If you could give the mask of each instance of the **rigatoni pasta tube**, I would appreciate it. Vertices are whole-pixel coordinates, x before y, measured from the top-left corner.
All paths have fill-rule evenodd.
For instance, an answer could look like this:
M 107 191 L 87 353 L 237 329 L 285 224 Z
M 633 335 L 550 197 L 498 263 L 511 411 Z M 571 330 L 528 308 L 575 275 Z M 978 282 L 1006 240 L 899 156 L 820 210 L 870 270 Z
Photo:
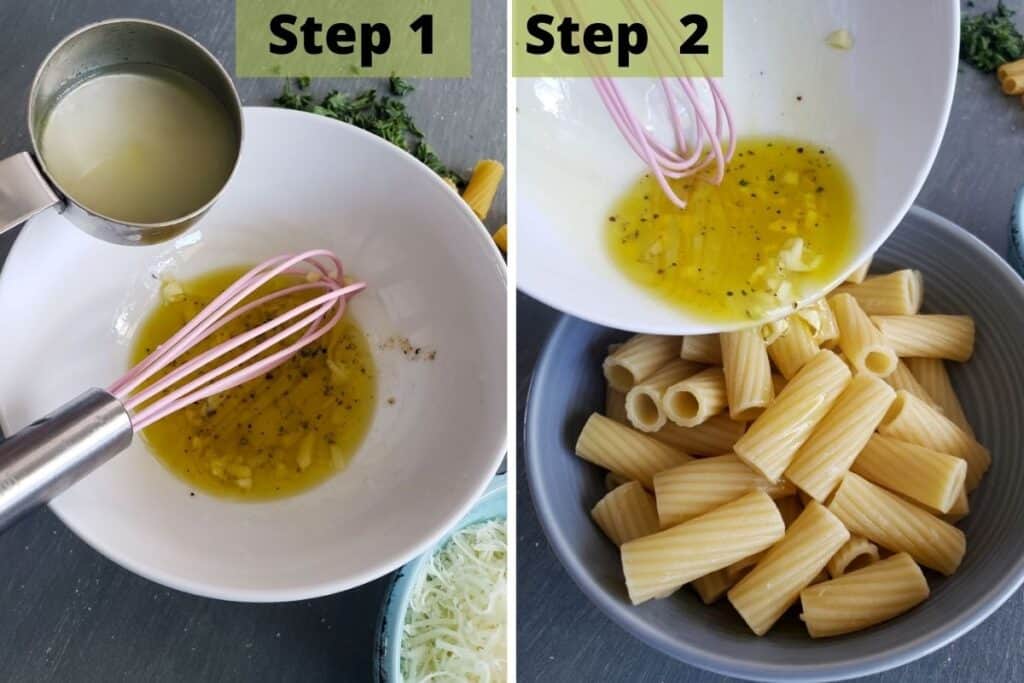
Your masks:
M 871 319 L 880 330 L 891 348 L 901 357 L 930 358 L 940 358 L 962 362 L 968 360 L 973 352 L 975 329 L 973 317 L 961 315 L 908 315 L 874 316 Z
M 771 360 L 782 375 L 787 379 L 791 378 L 818 352 L 819 347 L 805 321 L 797 315 L 791 315 L 788 319 L 788 325 L 787 330 L 768 346 L 768 352 Z
M 588 419 L 578 438 L 575 449 L 577 455 L 594 464 L 617 473 L 631 480 L 640 482 L 644 487 L 653 490 L 653 476 L 658 472 L 687 462 L 690 458 L 684 453 L 633 429 L 594 412 Z
M 657 513 L 653 497 L 636 481 L 623 484 L 604 496 L 591 510 L 591 517 L 608 537 L 618 546 L 633 539 L 651 534 L 659 530 Z
M 625 393 L 621 392 L 610 385 L 606 385 L 605 410 L 605 416 L 616 421 L 624 424 L 628 424 L 625 405 Z
M 701 371 L 669 386 L 664 392 L 662 399 L 662 406 L 668 419 L 683 427 L 696 427 L 715 415 L 720 413 L 728 407 L 724 374 L 720 367 L 712 367 Z
M 853 464 L 852 471 L 872 482 L 920 503 L 941 513 L 948 513 L 964 488 L 967 465 L 963 459 L 879 434 L 872 437 Z
M 901 359 L 897 365 L 896 370 L 886 378 L 887 383 L 896 390 L 904 390 L 920 399 L 933 407 L 941 409 L 937 402 L 932 398 L 928 392 L 920 383 L 914 375 L 907 364 Z
M 667 420 L 662 400 L 666 389 L 671 386 L 701 370 L 702 366 L 693 362 L 673 359 L 644 379 L 637 382 L 626 394 L 625 405 L 628 421 L 637 429 L 647 432 L 654 432 L 662 428 Z
M 680 353 L 680 359 L 711 365 L 721 365 L 722 359 L 720 339 L 718 334 L 708 334 L 704 335 L 688 335 L 682 338 Z
M 870 256 L 862 263 L 846 278 L 845 282 L 850 283 L 862 283 L 868 274 L 873 260 L 873 256 Z
M 735 420 L 747 421 L 761 414 L 773 397 L 770 362 L 765 345 L 756 327 L 743 330 L 721 334 L 722 360 L 726 386 L 730 417 Z
M 841 293 L 832 296 L 829 300 L 840 331 L 839 346 L 844 355 L 857 371 L 886 377 L 895 370 L 898 360 L 896 353 L 888 344 L 882 334 L 852 296 Z
M 761 560 L 768 550 L 765 550 L 739 560 L 723 570 L 725 573 L 731 587 Z M 796 496 L 788 496 L 774 500 L 787 530 L 800 515 L 804 507 Z
M 609 492 L 630 481 L 622 475 L 610 471 L 605 474 L 605 486 L 607 491 Z
M 946 514 L 942 516 L 943 520 L 951 524 L 955 524 L 968 515 L 970 510 L 968 498 L 966 494 L 966 490 L 962 490 L 951 508 Z
M 944 415 L 973 437 L 975 432 L 967 419 L 957 395 L 953 387 L 943 360 L 927 358 L 909 358 L 905 362 L 912 373 Z
M 919 399 L 905 391 L 900 391 L 878 429 L 882 434 L 964 459 L 967 463 L 966 489 L 969 493 L 977 487 L 991 463 L 991 457 L 987 449 L 949 419 Z
M 906 269 L 887 274 L 870 277 L 859 284 L 849 284 L 838 287 L 835 293 L 845 293 L 854 297 L 864 312 L 870 315 L 912 315 L 918 313 L 923 301 L 923 279 L 919 271 Z
M 636 384 L 676 357 L 678 346 L 678 337 L 673 337 L 658 335 L 640 335 L 633 336 L 606 357 L 603 363 L 603 372 L 606 379 L 611 386 L 620 391 L 627 392 Z
M 748 465 L 772 481 L 777 481 L 792 461 L 795 455 L 850 381 L 851 375 L 849 368 L 831 351 L 821 350 L 789 382 L 777 398 L 734 445 L 734 452 Z
M 756 635 L 764 635 L 789 607 L 796 602 L 800 593 L 825 567 L 829 559 L 850 538 L 850 533 L 837 517 L 817 502 L 811 502 L 787 530 L 782 540 L 772 547 L 751 571 L 728 591 L 728 599 Z
M 726 569 L 721 569 L 697 578 L 691 584 L 698 594 L 704 604 L 708 605 L 713 603 L 720 599 L 735 582 L 728 577 Z
M 726 414 L 720 414 L 693 428 L 682 427 L 670 422 L 657 432 L 650 435 L 656 439 L 690 454 L 709 456 L 720 455 L 731 451 L 734 445 L 746 429 L 746 423 L 734 421 Z
M 785 482 L 773 483 L 748 467 L 734 455 L 728 454 L 709 458 L 694 459 L 684 465 L 660 472 L 654 476 L 654 489 L 658 516 L 661 528 L 673 526 L 704 513 L 739 497 L 752 490 L 764 490 L 774 499 L 794 494 L 793 486 Z
M 929 595 L 928 583 L 919 567 L 908 553 L 900 553 L 840 577 L 806 588 L 801 592 L 802 618 L 812 638 L 835 636 L 867 628 L 893 618 L 911 609 L 925 600 Z
M 825 298 L 821 298 L 795 312 L 795 315 L 803 319 L 807 324 L 812 333 L 813 338 L 816 344 L 830 348 L 837 343 L 839 336 L 839 329 L 833 311 Z
M 785 533 L 783 522 L 777 508 L 769 496 L 762 491 L 754 491 L 705 514 L 663 531 L 628 542 L 621 547 L 621 557 L 629 598 L 634 605 L 656 597 L 666 596 L 683 584 L 727 566 L 740 559 L 766 549 L 780 539 Z
M 785 473 L 787 479 L 820 502 L 824 502 L 865 446 L 896 396 L 896 392 L 883 380 L 871 375 L 859 374 L 849 383 L 797 453 Z
M 852 536 L 830 559 L 827 565 L 828 574 L 833 578 L 837 578 L 845 573 L 855 571 L 879 560 L 879 551 L 877 546 L 862 536 Z
M 489 212 L 499 185 L 504 174 L 504 166 L 498 161 L 485 159 L 478 162 L 472 174 L 469 182 L 463 193 L 462 198 L 479 218 L 484 219 Z
M 844 478 L 828 508 L 852 531 L 893 552 L 908 552 L 918 563 L 950 576 L 961 563 L 966 547 L 966 540 L 962 531 L 935 516 L 855 474 L 851 471 Z

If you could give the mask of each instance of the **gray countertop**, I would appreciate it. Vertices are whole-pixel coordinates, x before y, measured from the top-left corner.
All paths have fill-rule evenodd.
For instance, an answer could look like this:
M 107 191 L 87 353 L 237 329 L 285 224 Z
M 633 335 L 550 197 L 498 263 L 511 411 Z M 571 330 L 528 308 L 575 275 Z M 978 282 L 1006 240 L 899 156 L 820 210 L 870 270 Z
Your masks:
M 322 599 L 285 604 L 256 605 L 207 600 L 167 589 L 123 570 L 88 547 L 62 525 L 48 509 L 38 510 L 0 538 L 0 681 L 99 681 L 370 681 L 375 626 L 388 579 Z M 2 0 L 0 8 L 0 159 L 29 147 L 24 110 L 34 71 L 49 50 L 66 34 L 87 23 L 120 15 L 147 18 L 170 24 L 193 35 L 234 71 L 234 0 Z M 505 159 L 506 106 L 505 87 L 505 1 L 474 1 L 473 78 L 415 82 L 419 89 L 407 98 L 410 110 L 443 161 L 455 169 L 470 170 L 478 158 Z M 280 79 L 236 79 L 244 104 L 265 106 L 281 91 Z M 314 89 L 358 89 L 367 85 L 359 80 L 314 81 Z M 503 189 L 488 222 L 492 229 L 505 222 Z M 0 263 L 5 258 L 16 234 L 0 236 Z
M 550 549 L 531 504 L 522 461 L 522 411 L 531 373 L 544 340 L 560 314 L 520 294 L 518 298 L 518 405 L 519 409 L 518 564 L 518 673 L 521 681 L 592 681 L 637 683 L 671 681 L 706 682 L 730 680 L 674 661 L 630 636 L 596 609 L 569 578 Z M 953 108 L 941 150 L 917 203 L 948 218 L 977 235 L 1000 254 L 1006 254 L 1008 221 L 1016 187 L 1024 182 L 1024 110 L 1017 98 L 1003 97 L 993 76 L 980 74 L 964 65 L 959 76 Z M 1018 592 L 986 622 L 958 641 L 914 663 L 869 679 L 875 681 L 1024 681 L 1024 594 Z M 1024 14 L 1024 0 L 1007 0 L 1006 5 Z M 994 0 L 978 1 L 977 10 L 996 5 Z

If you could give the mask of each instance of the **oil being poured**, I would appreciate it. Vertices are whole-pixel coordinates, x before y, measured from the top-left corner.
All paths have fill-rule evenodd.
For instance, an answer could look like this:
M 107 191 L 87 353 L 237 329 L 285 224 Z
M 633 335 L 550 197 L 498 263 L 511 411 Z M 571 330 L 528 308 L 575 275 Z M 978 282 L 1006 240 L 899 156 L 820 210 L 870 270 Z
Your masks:
M 143 437 L 150 450 L 172 472 L 192 487 L 213 495 L 250 500 L 262 500 L 283 497 L 309 489 L 345 467 L 361 443 L 372 421 L 376 402 L 376 371 L 367 340 L 349 311 L 331 332 L 275 370 L 236 388 L 194 404 L 144 429 Z M 134 341 L 131 363 L 137 363 L 194 317 L 204 306 L 249 269 L 240 268 L 217 271 L 191 281 L 165 283 L 161 304 L 143 321 Z M 175 367 L 216 344 L 244 332 L 309 298 L 308 294 L 298 292 L 236 319 L 180 359 Z M 257 293 L 263 294 L 293 283 L 294 279 L 280 278 Z
M 853 257 L 856 240 L 855 200 L 847 175 L 833 154 L 825 148 L 792 139 L 741 139 L 721 185 L 712 185 L 696 177 L 673 182 L 673 186 L 688 203 L 684 210 L 668 201 L 653 178 L 646 174 L 614 208 L 608 219 L 606 240 L 613 261 L 631 281 L 692 314 L 709 321 L 730 323 L 761 320 L 791 307 L 808 292 L 832 282 Z
M 117 221 L 148 224 L 178 219 L 202 207 L 216 195 L 231 173 L 237 153 L 239 134 L 227 110 L 205 86 L 173 69 L 151 65 L 133 65 L 120 70 L 109 71 L 78 84 L 61 97 L 47 115 L 41 130 L 40 148 L 42 159 L 48 171 L 71 198 L 90 210 Z

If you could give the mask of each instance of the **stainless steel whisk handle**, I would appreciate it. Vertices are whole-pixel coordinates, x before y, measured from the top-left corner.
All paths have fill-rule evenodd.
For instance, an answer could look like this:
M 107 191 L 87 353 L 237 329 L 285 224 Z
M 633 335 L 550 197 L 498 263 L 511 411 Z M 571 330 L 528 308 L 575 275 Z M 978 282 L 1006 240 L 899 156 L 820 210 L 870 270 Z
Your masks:
M 37 505 L 47 502 L 116 454 L 127 448 L 132 441 L 133 431 L 130 417 L 118 399 L 101 389 L 91 389 L 43 418 L 31 424 L 0 443 L 0 530 L 7 528 L 23 514 Z

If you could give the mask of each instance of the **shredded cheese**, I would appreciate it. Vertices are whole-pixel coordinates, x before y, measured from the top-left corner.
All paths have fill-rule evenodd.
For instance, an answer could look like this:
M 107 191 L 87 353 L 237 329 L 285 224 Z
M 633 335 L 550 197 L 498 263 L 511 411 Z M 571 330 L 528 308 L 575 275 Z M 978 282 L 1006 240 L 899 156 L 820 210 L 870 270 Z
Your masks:
M 403 678 L 408 683 L 420 683 L 428 681 L 466 681 L 476 683 L 497 683 L 506 681 L 506 596 L 507 592 L 506 529 L 505 520 L 494 520 L 469 526 L 459 531 L 431 558 L 413 588 L 403 630 L 401 665 Z

